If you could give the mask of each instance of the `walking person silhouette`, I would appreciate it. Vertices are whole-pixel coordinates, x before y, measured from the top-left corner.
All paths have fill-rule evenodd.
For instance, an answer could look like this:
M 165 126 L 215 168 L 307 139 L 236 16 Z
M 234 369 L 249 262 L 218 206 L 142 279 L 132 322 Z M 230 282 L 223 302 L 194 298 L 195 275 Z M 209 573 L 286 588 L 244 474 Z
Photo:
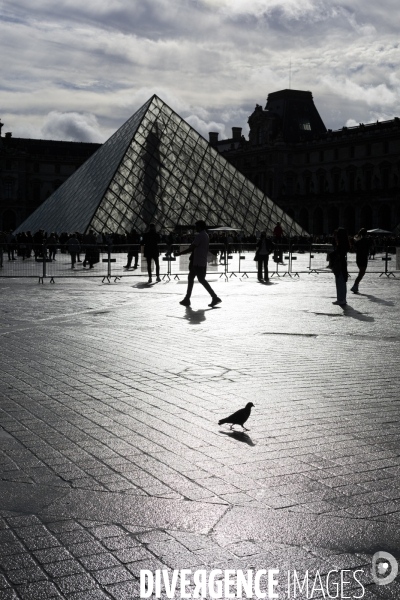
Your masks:
M 206 279 L 207 259 L 209 244 L 209 237 L 206 231 L 206 223 L 202 220 L 196 221 L 196 234 L 192 243 L 189 248 L 181 252 L 176 252 L 175 255 L 178 256 L 185 254 L 192 253 L 189 263 L 188 285 L 185 298 L 179 303 L 185 306 L 191 306 L 190 300 L 193 288 L 195 276 L 211 296 L 212 300 L 209 306 L 213 307 L 222 301 L 215 293 Z

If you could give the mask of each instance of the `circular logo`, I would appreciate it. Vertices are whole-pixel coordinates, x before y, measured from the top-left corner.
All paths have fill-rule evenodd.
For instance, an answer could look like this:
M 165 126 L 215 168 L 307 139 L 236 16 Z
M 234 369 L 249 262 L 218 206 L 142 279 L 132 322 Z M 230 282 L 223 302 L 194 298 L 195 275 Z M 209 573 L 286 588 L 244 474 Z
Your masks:
M 387 552 L 379 551 L 373 555 L 372 562 L 371 574 L 374 581 L 377 585 L 387 585 L 393 582 L 398 573 L 398 563 L 394 556 Z

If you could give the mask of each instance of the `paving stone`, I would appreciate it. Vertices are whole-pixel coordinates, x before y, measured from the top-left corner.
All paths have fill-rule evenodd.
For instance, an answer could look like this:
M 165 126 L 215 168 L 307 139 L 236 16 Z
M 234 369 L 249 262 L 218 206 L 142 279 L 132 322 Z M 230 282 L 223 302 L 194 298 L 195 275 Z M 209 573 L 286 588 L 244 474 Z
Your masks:
M 20 584 L 30 582 L 34 582 L 48 579 L 44 573 L 39 567 L 35 566 L 34 567 L 12 570 L 7 572 L 7 576 L 10 581 L 14 584 Z
M 29 584 L 18 586 L 17 590 L 20 597 L 24 600 L 46 600 L 49 598 L 61 598 L 61 595 L 53 583 L 46 581 L 40 581 L 42 582 Z
M 43 564 L 54 563 L 60 561 L 65 561 L 71 559 L 71 554 L 63 547 L 60 546 L 58 547 L 42 550 L 36 550 L 32 553 L 40 563 Z
M 132 574 L 128 570 L 123 567 L 118 566 L 93 572 L 93 577 L 103 586 L 126 581 L 132 580 Z
M 85 568 L 89 572 L 120 565 L 120 563 L 113 555 L 108 553 L 102 554 L 96 554 L 92 556 L 84 556 L 79 559 L 81 563 Z
M 81 564 L 74 560 L 64 560 L 64 561 L 52 563 L 47 563 L 44 568 L 48 575 L 52 577 L 57 578 L 65 576 L 85 572 Z
M 155 557 L 148 550 L 143 547 L 135 546 L 136 547 L 126 548 L 120 549 L 114 552 L 114 556 L 123 563 L 131 563 L 135 561 L 143 561 L 146 559 L 151 559 Z
M 96 583 L 89 575 L 84 573 L 85 574 L 78 574 L 60 578 L 54 578 L 54 582 L 60 589 L 63 594 L 68 594 L 73 592 L 90 590 L 96 587 Z

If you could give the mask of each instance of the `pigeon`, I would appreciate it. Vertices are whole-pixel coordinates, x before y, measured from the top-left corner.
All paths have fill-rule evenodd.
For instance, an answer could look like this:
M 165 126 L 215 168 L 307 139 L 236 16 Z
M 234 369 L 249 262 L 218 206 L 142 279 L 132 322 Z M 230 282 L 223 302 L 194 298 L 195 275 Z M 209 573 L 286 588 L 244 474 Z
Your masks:
M 250 431 L 244 427 L 244 423 L 248 420 L 251 412 L 251 408 L 254 407 L 254 403 L 248 402 L 245 407 L 237 411 L 228 417 L 219 421 L 218 424 L 221 425 L 225 423 L 230 423 L 231 425 L 230 429 L 232 429 L 234 424 L 241 425 L 244 431 Z

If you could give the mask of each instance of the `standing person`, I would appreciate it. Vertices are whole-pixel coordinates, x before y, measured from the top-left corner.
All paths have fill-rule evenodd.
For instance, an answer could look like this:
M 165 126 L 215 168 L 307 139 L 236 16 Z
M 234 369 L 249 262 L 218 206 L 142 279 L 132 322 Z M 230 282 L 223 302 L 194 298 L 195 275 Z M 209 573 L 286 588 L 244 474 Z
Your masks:
M 71 269 L 74 269 L 75 267 L 77 255 L 79 253 L 80 249 L 80 244 L 78 239 L 75 233 L 71 235 L 71 236 L 66 243 L 66 247 L 69 252 L 71 256 Z
M 268 267 L 269 255 L 273 250 L 274 245 L 266 236 L 266 231 L 262 231 L 258 242 L 256 245 L 257 249 L 256 254 L 256 258 L 258 266 L 258 280 L 263 281 L 262 273 L 264 267 L 264 280 L 267 281 L 269 280 L 268 271 Z
M 15 246 L 16 239 L 13 233 L 13 232 L 12 228 L 6 236 L 7 245 L 8 259 L 9 261 L 17 259 L 14 257 L 14 253 L 16 250 L 16 244 Z
M 179 303 L 185 306 L 191 306 L 190 298 L 192 293 L 195 277 L 197 276 L 198 281 L 201 283 L 211 296 L 212 300 L 209 306 L 213 307 L 222 301 L 215 293 L 205 278 L 206 276 L 208 250 L 209 246 L 209 237 L 206 231 L 206 223 L 202 220 L 196 221 L 196 229 L 197 233 L 191 245 L 188 249 L 174 254 L 177 256 L 188 253 L 192 253 L 189 264 L 188 286 L 185 298 Z
M 275 227 L 273 231 L 273 232 L 274 243 L 276 244 L 277 256 L 277 261 L 281 263 L 282 263 L 282 259 L 283 251 L 281 247 L 280 246 L 282 242 L 283 235 L 284 235 L 280 222 L 278 222 Z
M 4 232 L 0 231 L 0 268 L 4 267 L 3 266 L 3 256 L 4 250 L 7 244 L 7 240 L 6 235 Z
M 140 239 L 139 235 L 133 227 L 131 232 L 127 234 L 126 239 L 128 246 L 127 264 L 122 268 L 128 269 L 131 267 L 131 263 L 133 258 L 135 259 L 133 269 L 137 269 L 138 265 L 138 261 L 139 245 Z
M 359 284 L 364 276 L 367 268 L 368 262 L 368 258 L 370 253 L 371 243 L 369 238 L 367 238 L 367 230 L 363 227 L 359 232 L 356 240 L 355 241 L 356 259 L 356 263 L 359 270 L 359 273 L 351 290 L 353 293 L 358 294 Z
M 347 254 L 350 248 L 347 231 L 343 228 L 338 228 L 334 233 L 333 242 L 334 250 L 336 251 L 337 259 L 336 264 L 333 270 L 335 277 L 337 296 L 337 300 L 332 303 L 338 305 L 344 307 L 347 303 L 346 299 L 347 293 L 347 288 L 346 284 L 348 279 L 347 262 Z
M 151 262 L 153 259 L 155 264 L 156 270 L 156 280 L 157 282 L 161 281 L 160 277 L 159 258 L 159 253 L 158 244 L 160 240 L 160 236 L 156 231 L 155 224 L 151 223 L 149 226 L 149 230 L 145 233 L 143 237 L 144 245 L 144 256 L 147 261 L 148 278 L 148 283 L 152 282 Z
M 56 235 L 53 231 L 48 239 L 46 245 L 49 252 L 49 258 L 51 261 L 56 260 L 55 256 L 57 251 L 57 240 Z
M 94 264 L 99 262 L 99 251 L 97 247 L 97 237 L 93 230 L 89 230 L 89 232 L 84 238 L 84 242 L 86 247 L 85 258 L 83 262 L 83 266 L 86 267 L 87 262 L 90 269 L 94 268 Z

